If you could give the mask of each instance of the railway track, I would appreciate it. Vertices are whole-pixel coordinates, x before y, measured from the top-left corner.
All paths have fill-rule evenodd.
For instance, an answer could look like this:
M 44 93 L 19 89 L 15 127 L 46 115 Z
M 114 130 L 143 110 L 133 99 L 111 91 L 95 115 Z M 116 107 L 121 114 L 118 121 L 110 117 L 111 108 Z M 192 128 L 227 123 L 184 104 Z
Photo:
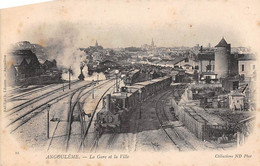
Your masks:
M 92 142 L 94 142 L 90 148 L 89 152 L 96 152 L 96 151 L 98 147 L 99 136 L 97 132 L 95 132 L 94 141 Z M 81 146 L 78 151 L 78 153 L 81 149 L 83 152 L 84 148 L 83 149 L 84 146 L 85 145 Z M 84 141 L 83 143 L 84 145 Z
M 98 107 L 103 98 L 112 87 L 114 87 L 115 84 L 114 84 L 111 86 L 102 94 L 97 103 L 95 109 L 94 109 L 89 122 L 88 123 L 86 130 L 85 130 L 79 146 L 78 151 L 79 153 L 81 149 L 82 150 L 83 150 L 87 147 L 83 146 L 85 145 L 84 142 L 88 134 L 94 118 Z M 98 146 L 99 135 L 96 133 L 94 134 L 96 135 L 93 141 L 93 146 L 90 148 L 91 152 L 94 148 L 96 152 L 96 150 Z
M 35 88 L 34 90 L 30 90 L 21 94 L 19 94 L 9 93 L 8 91 L 7 96 L 7 102 L 13 101 L 18 99 L 16 98 L 19 98 L 29 96 L 33 94 L 33 93 L 37 93 L 38 92 L 43 91 L 52 87 L 56 86 L 58 84 L 52 84 L 50 85 L 42 86 L 42 88 Z M 73 85 L 79 82 L 80 81 L 73 81 L 72 80 L 71 85 Z M 65 87 L 60 87 L 59 89 L 68 87 L 69 85 L 67 84 L 65 85 L 63 86 Z
M 68 115 L 68 120 L 66 132 L 67 132 L 66 135 L 67 135 L 66 139 L 65 150 L 67 152 L 69 148 L 69 142 L 71 134 L 71 131 L 73 119 L 73 115 L 75 107 L 79 99 L 80 95 L 82 92 L 83 91 L 79 91 L 77 95 L 76 100 L 74 104 L 73 103 L 73 97 L 74 97 L 77 92 L 73 93 L 70 98 L 70 106 L 69 110 Z M 73 105 L 73 107 L 71 107 L 72 105 L 72 103 Z M 81 127 L 82 129 L 82 125 L 81 123 Z
M 164 123 L 168 121 L 168 119 L 165 113 L 164 106 L 163 106 L 164 101 L 162 101 L 168 94 L 169 96 L 170 91 L 168 91 L 163 94 L 163 96 L 162 94 L 156 102 L 156 109 L 155 107 L 156 116 L 159 122 L 160 126 L 162 130 L 165 134 L 179 151 L 183 151 L 187 149 L 191 150 L 195 150 L 195 148 L 180 135 L 176 130 L 177 129 L 172 128 L 168 128 L 168 126 L 165 126 Z
M 64 147 L 65 151 L 67 151 L 69 140 L 70 137 L 67 137 L 68 133 L 69 133 L 68 130 L 70 131 L 72 129 L 70 128 L 73 120 L 72 119 L 74 108 L 73 108 L 73 112 L 72 109 L 72 104 L 73 106 L 74 107 L 76 107 L 73 104 L 73 99 L 75 96 L 76 100 L 78 99 L 80 95 L 85 89 L 82 88 L 75 91 L 71 94 L 70 93 L 69 102 L 69 106 L 68 110 L 69 108 L 68 115 L 68 120 L 65 121 L 68 121 L 66 126 L 66 132 L 64 136 L 66 136 L 65 141 L 66 142 Z M 47 151 L 49 151 L 53 142 L 54 138 L 60 122 L 60 120 L 59 118 L 52 133 L 51 139 L 47 149 Z M 59 141 L 62 142 L 64 141 Z
M 11 129 L 11 133 L 13 132 L 30 120 L 32 117 L 36 116 L 36 115 L 44 110 L 45 110 L 45 106 L 48 104 L 52 104 L 51 105 L 58 102 L 63 99 L 67 97 L 72 93 L 79 90 L 79 89 L 84 88 L 90 86 L 89 84 L 88 84 L 81 87 L 71 91 L 71 92 L 60 95 L 56 97 L 50 98 L 52 99 L 47 99 L 47 101 L 40 103 L 35 107 L 34 107 L 28 111 L 25 112 L 20 115 L 18 113 L 18 116 L 13 118 L 8 124 L 6 127 L 11 127 L 9 126 L 13 125 L 19 121 L 22 121 L 13 129 Z M 21 110 L 20 108 L 19 111 L 15 111 L 15 112 L 6 116 L 7 118 L 12 116 L 16 113 L 17 113 L 25 108 L 24 106 Z M 30 117 L 26 118 L 25 117 L 31 114 L 33 113 L 35 114 Z
M 6 93 L 7 101 L 11 98 L 15 96 L 18 96 L 20 92 L 21 93 L 25 93 L 27 91 L 34 91 L 36 89 L 44 87 L 44 85 L 39 85 L 39 86 L 28 88 L 21 89 L 21 87 L 14 88 L 10 90 L 9 89 Z M 46 86 L 50 86 L 52 85 L 48 85 Z
M 63 87 L 62 87 L 55 89 L 40 96 L 36 97 L 21 104 L 15 106 L 9 109 L 6 110 L 9 110 L 5 112 L 8 112 L 13 111 L 9 114 L 8 115 L 8 116 L 13 114 L 17 112 L 30 105 L 31 105 L 36 102 L 41 100 L 42 99 L 52 95 L 53 94 L 54 94 L 63 89 Z M 92 84 L 90 83 L 88 84 L 86 85 L 88 85 Z M 76 83 L 75 81 L 74 85 Z
M 91 95 L 92 89 L 83 93 L 83 91 L 80 91 L 73 93 L 70 99 L 70 107 L 69 111 L 67 127 L 66 132 L 67 132 L 66 135 L 65 151 L 67 152 L 69 149 L 70 144 L 69 143 L 71 136 L 72 126 L 73 120 L 73 116 L 75 113 L 75 109 L 78 105 L 78 112 L 80 124 L 81 132 L 81 139 L 83 139 L 85 130 L 85 121 L 84 117 L 85 113 L 84 112 L 81 108 L 80 104 L 80 100 L 84 97 L 86 97 L 82 100 L 85 101 L 88 96 Z M 103 86 L 104 86 L 114 80 L 110 80 L 106 82 L 95 87 L 96 88 L 100 88 Z M 99 100 L 100 102 L 104 95 L 104 94 L 103 94 Z M 81 143 L 83 144 L 79 146 L 82 146 L 84 149 L 84 142 Z M 112 85 L 105 93 L 112 87 L 115 85 Z M 96 107 L 96 109 L 99 104 L 99 101 Z M 91 124 L 92 121 L 88 122 Z M 73 98 L 75 98 L 74 100 L 73 102 Z M 93 115 L 91 116 L 94 116 L 94 112 Z
M 111 135 L 110 136 L 107 143 L 106 149 L 107 151 L 111 150 L 111 149 L 114 144 L 116 139 L 117 139 L 118 135 L 118 133 L 114 133 Z
M 49 141 L 47 151 L 53 150 L 56 149 L 62 149 L 66 152 L 72 150 L 74 149 L 77 143 L 74 142 L 81 142 L 77 140 L 81 140 L 82 138 L 78 139 L 79 135 L 78 132 L 80 128 L 81 137 L 83 136 L 85 128 L 86 123 L 85 118 L 85 114 L 80 103 L 82 102 L 80 102 L 83 97 L 90 96 L 93 89 L 81 89 L 71 94 L 70 95 L 68 104 L 69 103 L 68 114 L 67 118 L 68 118 L 63 125 L 60 123 L 61 127 L 58 127 L 59 123 L 59 120 L 56 124 L 53 131 L 52 132 L 52 136 Z M 107 81 L 95 87 L 96 88 L 100 88 L 113 81 L 113 79 L 108 81 Z M 78 115 L 80 116 L 79 121 L 80 121 L 79 126 L 77 122 L 75 127 L 74 121 L 76 120 L 73 117 L 77 116 Z M 62 135 L 61 133 L 62 130 Z M 59 145 L 56 144 L 61 144 Z
M 46 99 L 48 100 L 41 103 L 35 107 L 33 108 L 28 111 L 25 110 L 25 111 L 26 112 L 19 115 L 18 113 L 17 117 L 13 117 L 13 119 L 8 123 L 7 128 L 12 126 L 12 129 L 10 129 L 10 133 L 12 133 L 20 127 L 24 125 L 26 123 L 32 118 L 36 116 L 38 114 L 46 109 L 47 108 L 43 106 L 45 106 L 48 104 L 52 105 L 53 104 L 57 103 L 63 99 L 75 93 L 81 89 L 84 89 L 91 86 L 91 84 L 87 84 L 80 87 L 70 91 L 69 93 L 65 93 L 56 97 L 50 98 L 52 99 Z M 11 114 L 6 117 L 14 116 L 14 113 Z M 18 112 L 19 111 L 14 112 L 17 114 Z

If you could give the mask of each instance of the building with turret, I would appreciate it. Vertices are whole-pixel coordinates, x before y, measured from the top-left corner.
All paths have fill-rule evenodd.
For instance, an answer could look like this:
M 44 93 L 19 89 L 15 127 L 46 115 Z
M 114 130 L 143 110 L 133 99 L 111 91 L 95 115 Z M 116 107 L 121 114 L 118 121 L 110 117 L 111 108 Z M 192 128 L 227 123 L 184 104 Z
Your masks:
M 231 80 L 236 80 L 237 83 L 240 76 L 242 79 L 249 80 L 253 80 L 255 79 L 256 63 L 256 58 L 254 54 L 247 54 L 231 53 L 231 44 L 228 44 L 224 38 L 222 38 L 219 43 L 215 46 L 215 50 L 211 50 L 209 51 L 203 50 L 198 54 L 200 79 L 203 80 L 208 80 L 208 82 L 211 82 L 212 80 L 216 81 Z
M 207 79 L 209 83 L 210 81 L 211 80 L 220 80 L 220 78 L 225 78 L 229 76 L 230 76 L 230 74 L 236 75 L 238 73 L 237 70 L 237 65 L 235 55 L 231 55 L 231 44 L 228 44 L 224 38 L 222 38 L 219 43 L 215 46 L 215 50 L 207 50 L 201 49 L 200 53 L 198 54 L 199 66 L 199 70 L 201 77 L 199 77 L 203 80 Z
M 216 74 L 218 78 L 223 78 L 227 77 L 229 73 L 228 74 L 229 68 L 229 61 L 231 49 L 231 44 L 228 44 L 223 37 L 220 42 L 215 46 L 215 74 Z

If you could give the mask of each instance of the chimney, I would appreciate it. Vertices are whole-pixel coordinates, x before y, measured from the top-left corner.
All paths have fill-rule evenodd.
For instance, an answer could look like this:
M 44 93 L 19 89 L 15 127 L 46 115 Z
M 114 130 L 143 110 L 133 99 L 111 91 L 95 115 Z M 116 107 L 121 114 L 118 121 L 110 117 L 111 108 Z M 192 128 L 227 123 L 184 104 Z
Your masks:
M 203 47 L 204 46 L 201 46 L 200 51 L 202 54 Z

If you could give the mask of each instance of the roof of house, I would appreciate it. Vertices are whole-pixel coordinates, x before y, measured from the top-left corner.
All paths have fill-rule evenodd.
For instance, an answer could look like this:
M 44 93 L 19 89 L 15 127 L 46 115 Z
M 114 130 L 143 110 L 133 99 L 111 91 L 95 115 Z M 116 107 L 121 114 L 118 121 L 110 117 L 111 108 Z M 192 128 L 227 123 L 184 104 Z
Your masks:
M 204 53 L 199 53 L 198 56 L 198 60 L 215 60 L 215 53 L 213 52 L 206 52 Z
M 221 40 L 215 47 L 225 47 L 229 44 L 225 41 L 224 36 Z
M 238 61 L 242 61 L 251 60 L 256 60 L 256 56 L 253 54 L 242 54 L 242 55 L 239 59 L 238 57 Z
M 188 57 L 184 57 L 178 56 L 180 57 L 176 57 L 172 62 L 173 65 L 174 63 L 174 65 L 186 59 Z
M 24 58 L 20 64 L 20 66 L 28 66 L 28 64 L 25 58 Z
M 31 62 L 32 61 L 38 64 L 38 59 L 36 55 L 29 49 L 24 49 L 22 50 L 17 50 L 13 51 L 11 56 L 9 57 L 11 58 L 14 65 L 19 65 L 21 64 L 23 60 L 27 60 L 26 61 L 29 65 Z

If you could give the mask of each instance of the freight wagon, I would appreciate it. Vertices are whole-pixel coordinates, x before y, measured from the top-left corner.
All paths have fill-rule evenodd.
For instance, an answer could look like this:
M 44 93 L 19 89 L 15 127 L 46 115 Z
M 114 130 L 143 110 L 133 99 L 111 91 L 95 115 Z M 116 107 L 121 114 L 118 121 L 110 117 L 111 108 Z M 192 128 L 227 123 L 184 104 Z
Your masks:
M 95 122 L 95 130 L 101 134 L 106 131 L 110 131 L 119 132 L 121 131 L 122 124 L 137 107 L 144 101 L 148 98 L 161 90 L 170 86 L 172 80 L 171 77 L 164 77 L 148 81 L 136 83 L 131 86 L 127 86 L 121 87 L 121 92 L 115 92 L 111 94 L 107 94 L 107 95 L 103 100 L 103 106 L 101 110 L 97 114 Z

